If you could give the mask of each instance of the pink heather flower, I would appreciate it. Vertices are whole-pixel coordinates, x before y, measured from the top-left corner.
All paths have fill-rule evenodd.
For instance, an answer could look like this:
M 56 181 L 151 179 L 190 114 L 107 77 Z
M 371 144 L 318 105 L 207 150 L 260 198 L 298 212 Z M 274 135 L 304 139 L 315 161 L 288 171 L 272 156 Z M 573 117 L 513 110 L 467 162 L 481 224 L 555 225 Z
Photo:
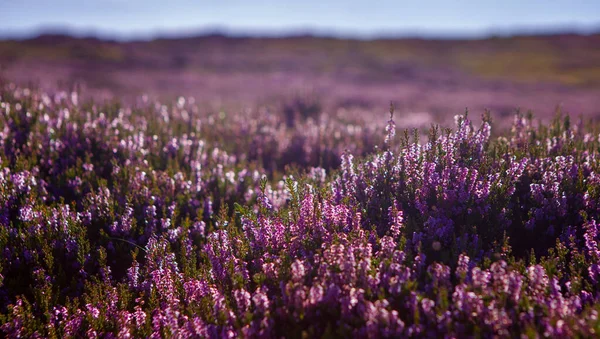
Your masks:
M 389 208 L 388 212 L 390 223 L 390 234 L 393 238 L 397 238 L 400 236 L 401 230 L 403 226 L 403 212 L 398 209 L 395 200 Z
M 252 300 L 254 304 L 257 311 L 263 314 L 267 313 L 269 311 L 270 303 L 269 299 L 267 295 L 267 290 L 265 286 L 262 287 L 257 289 L 252 297 Z
M 303 265 L 302 261 L 301 261 L 297 259 L 292 263 L 291 267 L 292 275 L 292 280 L 295 282 L 301 282 L 306 274 L 304 265 Z
M 20 215 L 19 218 L 24 222 L 30 222 L 34 220 L 39 217 L 39 212 L 35 211 L 33 207 L 34 206 L 26 205 L 22 207 L 21 207 L 19 213 L 20 211 Z
M 426 315 L 430 316 L 428 317 L 433 317 L 434 313 L 435 302 L 432 300 L 427 298 L 423 298 L 421 301 L 421 306 Z
M 143 311 L 139 305 L 135 305 L 135 310 L 133 314 L 133 318 L 135 322 L 135 325 L 138 327 L 144 326 L 147 316 L 145 312 Z
M 96 330 L 95 330 L 91 328 L 86 332 L 86 336 L 90 339 L 95 339 L 99 337 Z
M 243 289 L 238 289 L 233 292 L 236 303 L 237 308 L 241 315 L 242 314 L 248 311 L 251 305 L 251 294 L 245 290 Z
M 530 292 L 537 295 L 538 294 L 544 293 L 549 283 L 549 279 L 546 273 L 544 268 L 540 265 L 535 265 L 527 268 L 527 276 L 529 280 L 529 288 Z
M 391 116 L 390 119 L 387 123 L 386 127 L 386 131 L 385 144 L 390 144 L 394 137 L 395 137 L 396 131 L 396 125 Z
M 192 225 L 191 230 L 195 233 L 200 235 L 204 235 L 205 231 L 206 225 L 204 221 L 197 221 Z
M 460 254 L 458 260 L 458 264 L 456 270 L 456 277 L 460 279 L 464 279 L 468 273 L 469 269 L 470 258 L 464 254 Z
M 395 249 L 397 244 L 393 238 L 389 236 L 385 236 L 380 239 L 381 250 L 383 254 L 384 252 L 386 256 L 392 254 Z
M 139 269 L 139 264 L 138 262 L 134 260 L 131 267 L 127 269 L 127 275 L 129 282 L 129 286 L 134 289 L 138 288 L 139 286 L 139 276 L 140 278 Z
M 98 308 L 93 306 L 90 304 L 86 304 L 86 307 L 90 315 L 94 318 L 98 318 L 100 313 L 99 309 Z
M 315 305 L 319 303 L 323 300 L 324 294 L 324 290 L 322 286 L 320 284 L 316 283 L 311 287 L 309 291 L 308 300 L 311 305 Z

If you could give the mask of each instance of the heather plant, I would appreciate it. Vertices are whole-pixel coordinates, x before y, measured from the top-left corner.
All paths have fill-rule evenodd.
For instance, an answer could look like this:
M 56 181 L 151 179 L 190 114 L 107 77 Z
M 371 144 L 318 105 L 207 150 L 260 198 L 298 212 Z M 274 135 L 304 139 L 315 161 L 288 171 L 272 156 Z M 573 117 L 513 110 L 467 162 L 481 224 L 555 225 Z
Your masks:
M 600 329 L 598 317 L 600 178 L 598 167 L 599 135 L 593 124 L 573 123 L 568 116 L 558 116 L 551 124 L 534 126 L 532 117 L 517 113 L 511 130 L 492 138 L 492 122 L 488 114 L 475 127 L 468 114 L 457 116 L 454 129 L 431 128 L 425 140 L 416 133 L 397 131 L 393 106 L 387 125 L 376 129 L 357 125 L 335 115 L 309 113 L 289 124 L 289 116 L 264 109 L 241 113 L 204 112 L 188 97 L 169 105 L 142 100 L 131 106 L 79 102 L 77 93 L 46 93 L 7 84 L 0 93 L 0 331 L 7 337 L 91 338 L 270 337 L 595 337 Z

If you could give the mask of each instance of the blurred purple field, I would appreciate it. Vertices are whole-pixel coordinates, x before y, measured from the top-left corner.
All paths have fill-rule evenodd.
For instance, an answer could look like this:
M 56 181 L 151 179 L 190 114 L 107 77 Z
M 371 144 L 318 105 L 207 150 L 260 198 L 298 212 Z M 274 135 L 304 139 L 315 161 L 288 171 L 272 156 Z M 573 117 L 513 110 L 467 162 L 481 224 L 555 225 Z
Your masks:
M 451 117 L 468 109 L 478 115 L 488 108 L 497 122 L 503 124 L 508 122 L 517 108 L 534 111 L 537 117 L 546 120 L 553 116 L 557 107 L 575 116 L 596 117 L 600 114 L 600 35 L 566 35 L 559 35 L 494 38 L 479 40 L 434 40 L 410 39 L 362 41 L 304 36 L 281 38 L 234 38 L 217 35 L 188 38 L 119 43 L 90 38 L 80 39 L 57 35 L 47 35 L 27 40 L 0 42 L 0 76 L 22 84 L 31 82 L 47 89 L 56 88 L 58 83 L 67 88 L 77 84 L 86 88 L 85 93 L 99 98 L 130 97 L 147 94 L 152 98 L 170 100 L 178 96 L 193 96 L 203 108 L 216 110 L 230 108 L 236 109 L 278 104 L 298 99 L 316 102 L 325 113 L 334 114 L 340 110 L 349 111 L 353 114 L 382 114 L 391 100 L 395 103 L 398 114 L 404 117 L 397 122 L 402 127 L 428 127 L 431 122 L 451 124 Z

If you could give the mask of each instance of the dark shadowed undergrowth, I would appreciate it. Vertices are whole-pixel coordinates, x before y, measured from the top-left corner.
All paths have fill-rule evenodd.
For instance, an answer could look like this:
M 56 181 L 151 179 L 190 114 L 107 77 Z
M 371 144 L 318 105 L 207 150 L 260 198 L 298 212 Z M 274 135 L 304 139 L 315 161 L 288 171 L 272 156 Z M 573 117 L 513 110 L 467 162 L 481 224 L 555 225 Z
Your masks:
M 281 112 L 205 113 L 188 98 L 169 104 L 141 100 L 134 105 L 80 103 L 76 93 L 45 93 L 6 84 L 0 93 L 0 330 L 8 337 L 156 337 L 534 337 L 595 337 L 600 328 L 598 223 L 600 211 L 599 136 L 597 128 L 560 115 L 549 125 L 533 125 L 531 117 L 516 113 L 512 129 L 492 139 L 490 118 L 485 114 L 480 125 L 475 127 L 466 114 L 457 117 L 453 129 L 432 127 L 426 138 L 396 130 L 393 113 L 387 125 L 377 129 L 320 113 L 319 103 L 297 100 L 282 108 Z

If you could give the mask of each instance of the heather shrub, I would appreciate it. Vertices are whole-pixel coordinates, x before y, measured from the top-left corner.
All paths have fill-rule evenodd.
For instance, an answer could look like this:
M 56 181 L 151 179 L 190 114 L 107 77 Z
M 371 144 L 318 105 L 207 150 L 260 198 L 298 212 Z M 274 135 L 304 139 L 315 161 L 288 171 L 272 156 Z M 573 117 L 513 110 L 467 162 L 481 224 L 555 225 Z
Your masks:
M 512 129 L 492 138 L 492 122 L 487 114 L 476 127 L 467 114 L 457 116 L 454 128 L 431 127 L 426 139 L 406 131 L 397 131 L 392 108 L 387 126 L 356 128 L 336 115 L 305 116 L 288 125 L 286 116 L 265 111 L 204 113 L 190 98 L 181 98 L 171 105 L 142 100 L 134 105 L 81 103 L 76 93 L 46 93 L 6 84 L 0 93 L 0 328 L 6 337 L 369 337 L 597 337 L 600 280 L 598 132 L 593 124 L 573 123 L 569 117 L 558 116 L 551 124 L 534 126 L 532 117 L 516 114 Z

